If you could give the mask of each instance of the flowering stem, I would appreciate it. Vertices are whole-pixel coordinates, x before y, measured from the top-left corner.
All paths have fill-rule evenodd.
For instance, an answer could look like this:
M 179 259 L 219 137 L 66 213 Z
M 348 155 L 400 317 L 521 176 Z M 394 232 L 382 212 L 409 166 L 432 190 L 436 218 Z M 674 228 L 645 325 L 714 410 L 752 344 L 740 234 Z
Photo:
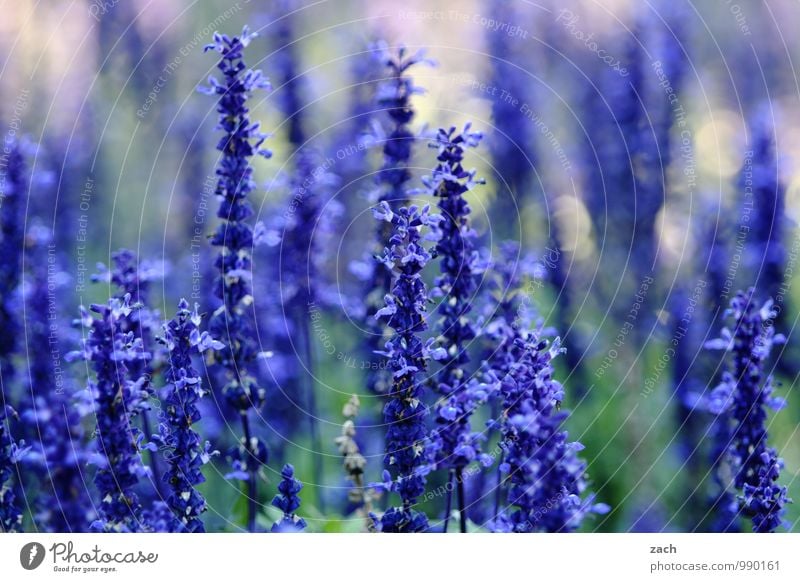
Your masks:
M 500 467 L 503 465 L 505 458 L 505 451 L 501 452 L 500 461 L 497 468 L 497 475 L 495 491 L 494 509 L 493 516 L 495 520 L 499 516 L 501 495 L 502 475 Z
M 246 410 L 241 412 L 242 426 L 246 445 L 246 450 L 250 453 L 252 457 L 247 464 L 249 474 L 247 491 L 248 505 L 247 527 L 249 532 L 255 532 L 256 512 L 256 499 L 257 493 L 256 482 L 257 472 L 255 463 L 257 458 L 256 454 L 251 449 L 251 433 L 248 415 Z
M 462 534 L 467 532 L 466 523 L 467 519 L 466 515 L 465 498 L 465 490 L 463 480 L 463 467 L 460 466 L 455 469 L 455 475 L 457 490 L 457 495 L 460 523 L 460 530 Z
M 266 137 L 259 129 L 259 124 L 250 120 L 247 102 L 254 90 L 268 88 L 268 83 L 261 73 L 247 68 L 243 59 L 243 52 L 254 36 L 245 27 L 238 38 L 215 33 L 213 43 L 206 46 L 205 50 L 216 50 L 221 56 L 217 66 L 223 76 L 222 81 L 210 76 L 207 93 L 218 96 L 219 129 L 225 134 L 216 147 L 221 153 L 216 173 L 218 178 L 215 193 L 220 200 L 217 216 L 220 221 L 209 242 L 220 250 L 214 264 L 218 270 L 215 294 L 222 304 L 213 314 L 209 322 L 209 331 L 217 337 L 226 339 L 227 349 L 214 356 L 214 362 L 226 371 L 227 382 L 222 391 L 227 403 L 240 411 L 245 441 L 231 453 L 231 457 L 236 467 L 247 472 L 248 488 L 248 530 L 255 531 L 258 464 L 267 464 L 269 450 L 262 441 L 251 433 L 248 416 L 250 409 L 259 410 L 265 401 L 265 391 L 248 372 L 248 367 L 256 358 L 260 350 L 255 339 L 252 287 L 252 250 L 259 237 L 249 221 L 254 211 L 248 197 L 256 188 L 250 159 L 255 155 L 270 156 L 270 152 L 261 147 Z
M 320 512 L 325 512 L 325 504 L 322 492 L 323 468 L 322 446 L 321 442 L 315 390 L 314 354 L 308 322 L 300 326 L 302 333 L 301 339 L 303 346 L 306 370 L 308 376 L 306 405 L 310 419 L 310 438 L 312 451 L 314 455 L 313 470 L 313 476 L 317 493 L 317 505 Z
M 403 506 L 389 508 L 380 519 L 379 530 L 388 533 L 423 532 L 430 528 L 425 513 L 413 509 L 418 499 L 425 491 L 426 444 L 428 436 L 424 420 L 428 410 L 424 403 L 424 384 L 417 377 L 424 373 L 429 359 L 443 359 L 447 354 L 442 348 L 433 348 L 434 338 L 423 341 L 419 335 L 427 329 L 426 310 L 429 297 L 421 272 L 431 258 L 431 253 L 423 244 L 422 228 L 438 223 L 439 217 L 430 215 L 428 206 L 420 210 L 417 206 L 403 207 L 394 212 L 385 201 L 373 212 L 377 219 L 392 222 L 393 233 L 380 261 L 396 273 L 392 293 L 385 296 L 385 306 L 375 314 L 375 318 L 386 318 L 394 333 L 386 345 L 383 354 L 388 358 L 393 375 L 392 390 L 384 408 L 384 422 L 387 426 L 384 465 L 384 483 L 389 483 L 387 489 L 399 495 Z
M 452 491 L 453 485 L 454 473 L 451 469 L 448 474 L 448 480 L 446 488 L 446 506 L 443 529 L 443 533 L 447 533 L 448 529 L 450 516 L 452 508 Z

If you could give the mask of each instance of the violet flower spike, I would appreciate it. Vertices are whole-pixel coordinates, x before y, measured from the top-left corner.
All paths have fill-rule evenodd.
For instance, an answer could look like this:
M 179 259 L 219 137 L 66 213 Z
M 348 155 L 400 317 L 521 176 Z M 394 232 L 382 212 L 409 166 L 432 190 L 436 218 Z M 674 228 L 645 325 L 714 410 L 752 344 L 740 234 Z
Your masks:
M 715 512 L 724 512 L 728 524 L 717 519 L 713 522 L 719 531 L 735 531 L 739 513 L 750 517 L 755 532 L 772 532 L 781 525 L 786 503 L 790 502 L 785 488 L 776 484 L 783 462 L 768 444 L 767 417 L 768 409 L 779 410 L 785 405 L 783 399 L 773 396 L 773 380 L 765 371 L 772 347 L 785 343 L 785 337 L 775 332 L 773 324 L 777 314 L 770 300 L 759 309 L 754 302 L 754 288 L 745 292 L 739 291 L 731 301 L 727 314 L 736 325 L 722 330 L 721 337 L 706 343 L 707 349 L 722 349 L 732 354 L 732 367 L 723 374 L 722 381 L 704 400 L 705 409 L 717 416 L 718 429 L 715 434 L 712 463 L 716 481 L 720 490 L 712 508 Z M 739 511 L 731 516 L 732 491 L 739 491 Z M 729 467 L 733 474 L 732 482 L 725 478 L 723 471 Z
M 428 300 L 427 290 L 420 273 L 431 258 L 430 250 L 422 244 L 422 229 L 437 223 L 438 217 L 429 215 L 429 208 L 400 207 L 391 214 L 392 232 L 388 246 L 384 251 L 385 262 L 394 264 L 394 281 L 387 302 L 391 309 L 382 313 L 381 318 L 394 332 L 393 337 L 386 343 L 384 353 L 388 360 L 392 376 L 392 384 L 384 410 L 384 421 L 387 426 L 384 466 L 394 478 L 389 489 L 401 497 L 402 506 L 389 508 L 380 518 L 375 518 L 377 530 L 387 532 L 424 532 L 428 527 L 427 516 L 413 507 L 424 492 L 427 461 L 425 453 L 427 436 L 424 420 L 427 412 L 423 399 L 423 387 L 418 378 L 418 374 L 425 371 L 433 350 L 430 343 L 423 342 L 420 334 L 427 329 L 426 312 Z
M 130 332 L 122 332 L 123 322 L 133 311 L 129 304 L 130 298 L 127 294 L 123 301 L 113 298 L 105 305 L 92 305 L 88 311 L 82 308 L 81 321 L 88 330 L 83 352 L 78 354 L 91 363 L 95 373 L 95 379 L 90 382 L 90 389 L 94 392 L 97 444 L 95 463 L 99 466 L 94 480 L 100 497 L 99 518 L 92 526 L 94 530 L 132 532 L 146 530 L 141 507 L 136 490 L 141 478 L 149 475 L 142 462 L 137 445 L 142 434 L 132 423 L 131 410 L 135 404 L 134 383 L 128 379 L 127 363 L 140 361 L 146 356 L 139 340 Z
M 469 379 L 470 375 L 466 367 L 470 360 L 467 348 L 477 335 L 477 330 L 470 313 L 484 266 L 475 247 L 476 234 L 470 223 L 471 208 L 463 196 L 482 181 L 475 178 L 475 172 L 464 169 L 462 165 L 467 148 L 477 147 L 482 137 L 481 133 L 472 131 L 468 123 L 460 133 L 454 127 L 438 130 L 436 137 L 429 147 L 437 149 L 437 164 L 431 175 L 423 180 L 430 195 L 439 198 L 438 209 L 441 217 L 433 231 L 437 241 L 436 251 L 442 274 L 436 279 L 432 295 L 441 299 L 438 310 L 440 317 L 437 327 L 440 335 L 440 349 L 444 351 L 442 365 L 436 377 L 436 386 L 441 398 L 437 405 L 436 426 L 431 436 L 433 457 L 438 467 L 451 470 L 450 481 L 457 484 L 458 503 L 462 533 L 466 531 L 467 516 L 463 488 L 463 471 L 468 464 L 477 459 L 480 453 L 480 436 L 471 430 L 470 421 L 472 414 L 485 399 L 487 392 L 477 389 L 478 381 Z M 444 531 L 446 531 L 450 515 L 445 515 Z M 452 495 L 452 487 L 448 487 L 448 496 Z
M 294 533 L 302 531 L 306 526 L 305 520 L 295 515 L 300 506 L 301 501 L 298 495 L 303 487 L 302 483 L 294 477 L 294 467 L 290 464 L 285 464 L 281 472 L 281 480 L 278 486 L 279 493 L 273 498 L 272 505 L 283 512 L 283 517 L 272 526 L 272 532 L 279 533 Z
M 210 77 L 207 93 L 218 96 L 219 128 L 224 134 L 216 146 L 221 153 L 216 173 L 218 179 L 215 192 L 221 201 L 217 214 L 220 224 L 210 240 L 212 246 L 220 248 L 215 264 L 219 272 L 214 291 L 223 304 L 211 316 L 209 330 L 213 336 L 222 340 L 227 347 L 214 354 L 214 361 L 225 370 L 227 382 L 222 392 L 229 405 L 240 413 L 243 433 L 240 445 L 229 453 L 234 469 L 231 475 L 246 480 L 248 501 L 248 529 L 254 532 L 256 525 L 256 505 L 258 469 L 268 458 L 266 445 L 251 431 L 248 411 L 261 409 L 265 398 L 265 391 L 247 371 L 248 365 L 256 360 L 260 351 L 255 335 L 251 278 L 252 264 L 252 249 L 255 242 L 254 230 L 248 221 L 254 213 L 248 197 L 255 187 L 252 175 L 251 158 L 256 154 L 269 157 L 271 152 L 261 147 L 267 136 L 260 132 L 258 123 L 251 123 L 247 102 L 253 91 L 270 87 L 261 72 L 248 69 L 243 60 L 243 52 L 254 36 L 245 27 L 238 38 L 216 33 L 213 42 L 205 50 L 214 50 L 221 55 L 218 67 L 222 75 L 222 82 Z
M 173 531 L 204 532 L 204 527 L 200 517 L 207 509 L 205 500 L 196 487 L 205 481 L 201 468 L 209 461 L 212 454 L 210 443 L 202 441 L 194 426 L 201 418 L 198 402 L 205 394 L 202 384 L 202 377 L 193 366 L 192 357 L 209 349 L 218 350 L 225 346 L 220 342 L 207 339 L 207 333 L 198 331 L 200 320 L 197 306 L 190 312 L 187 300 L 181 299 L 175 317 L 164 325 L 163 336 L 160 341 L 166 345 L 169 356 L 168 366 L 165 373 L 168 391 L 165 397 L 161 431 L 166 449 L 165 456 L 169 466 L 164 478 L 169 488 L 167 503 L 174 515 Z
M 23 515 L 19 507 L 14 488 L 13 476 L 17 473 L 16 465 L 23 456 L 25 449 L 19 447 L 12 437 L 10 430 L 10 419 L 16 418 L 16 412 L 10 407 L 0 402 L 0 532 L 5 533 L 18 531 L 22 524 Z

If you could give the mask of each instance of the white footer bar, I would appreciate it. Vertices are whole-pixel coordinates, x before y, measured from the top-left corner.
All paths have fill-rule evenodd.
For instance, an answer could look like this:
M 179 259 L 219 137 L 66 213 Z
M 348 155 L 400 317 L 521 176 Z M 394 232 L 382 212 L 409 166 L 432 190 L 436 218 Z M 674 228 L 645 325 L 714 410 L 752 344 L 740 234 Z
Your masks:
M 503 535 L 481 534 L 456 535 L 306 534 L 201 534 L 187 535 L 145 534 L 94 535 L 0 534 L 0 569 L 3 580 L 112 580 L 116 581 L 175 580 L 179 582 L 292 579 L 352 582 L 359 579 L 389 581 L 446 580 L 458 575 L 467 581 L 538 580 L 585 580 L 608 579 L 617 581 L 720 580 L 754 580 L 761 581 L 800 580 L 800 534 L 757 535 L 753 534 L 637 534 Z

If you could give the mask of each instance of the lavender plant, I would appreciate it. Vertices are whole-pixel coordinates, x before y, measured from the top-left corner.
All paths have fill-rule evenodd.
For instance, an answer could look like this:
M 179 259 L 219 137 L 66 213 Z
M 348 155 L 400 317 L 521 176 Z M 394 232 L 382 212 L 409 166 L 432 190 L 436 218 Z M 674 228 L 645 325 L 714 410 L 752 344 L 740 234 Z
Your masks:
M 475 172 L 465 170 L 462 165 L 466 149 L 477 146 L 483 136 L 467 124 L 460 133 L 453 126 L 448 130 L 441 128 L 431 146 L 437 148 L 437 165 L 432 174 L 423 180 L 429 194 L 439 198 L 438 207 L 441 219 L 435 229 L 438 239 L 436 249 L 442 274 L 437 278 L 431 296 L 441 298 L 438 310 L 440 317 L 437 327 L 441 347 L 448 353 L 436 378 L 436 386 L 441 398 L 435 410 L 437 426 L 432 433 L 432 453 L 437 466 L 450 470 L 450 483 L 457 483 L 461 530 L 466 531 L 466 514 L 463 484 L 463 471 L 466 466 L 477 458 L 480 451 L 479 435 L 471 430 L 470 420 L 473 413 L 486 398 L 486 393 L 478 382 L 470 380 L 468 346 L 478 333 L 470 314 L 484 265 L 475 247 L 476 234 L 472 228 L 469 217 L 471 210 L 463 196 L 483 180 L 475 179 Z M 447 531 L 449 515 L 445 515 L 444 531 Z M 453 491 L 450 485 L 448 495 Z
M 490 299 L 487 305 L 485 335 L 490 346 L 484 365 L 485 381 L 493 387 L 490 397 L 500 405 L 499 414 L 489 422 L 490 429 L 499 430 L 501 455 L 493 518 L 490 523 L 492 530 L 502 532 L 571 531 L 579 527 L 586 515 L 605 513 L 609 508 L 603 503 L 594 503 L 594 496 L 585 494 L 587 483 L 584 464 L 577 455 L 584 448 L 579 442 L 568 442 L 568 434 L 562 427 L 567 414 L 559 409 L 564 395 L 562 385 L 554 379 L 553 359 L 564 351 L 558 339 L 552 342 L 547 339 L 553 332 L 533 322 L 532 308 L 522 289 L 524 278 L 535 275 L 540 266 L 528 257 L 520 255 L 519 244 L 503 243 L 490 280 Z M 501 508 L 501 494 L 505 494 L 508 508 Z
M 0 236 L 0 251 L 4 258 L 0 265 L 0 330 L 0 381 L 0 458 L 0 528 L 3 532 L 14 531 L 22 525 L 22 514 L 17 505 L 12 478 L 22 452 L 11 435 L 10 418 L 16 417 L 16 413 L 7 402 L 15 372 L 12 356 L 17 352 L 20 327 L 17 317 L 16 297 L 20 280 L 23 237 L 21 208 L 27 189 L 25 163 L 21 143 L 12 141 L 6 143 L 0 158 Z
M 92 276 L 94 282 L 104 281 L 116 287 L 111 296 L 123 301 L 126 295 L 137 308 L 131 312 L 129 316 L 120 320 L 121 332 L 131 332 L 135 338 L 139 339 L 147 356 L 128 362 L 127 371 L 130 379 L 135 382 L 134 395 L 130 410 L 131 416 L 139 419 L 144 436 L 149 439 L 153 434 L 149 412 L 151 408 L 151 400 L 158 397 L 151 381 L 156 369 L 162 365 L 158 358 L 154 358 L 153 345 L 153 337 L 158 325 L 158 313 L 149 308 L 149 292 L 152 281 L 157 280 L 163 276 L 163 265 L 160 271 L 155 264 L 145 261 L 140 261 L 135 253 L 128 249 L 121 249 L 111 254 L 112 266 L 109 270 L 103 264 L 98 265 L 99 272 Z M 153 480 L 158 497 L 163 497 L 161 468 L 156 453 L 152 450 L 148 450 L 149 466 L 153 473 Z
M 0 328 L 3 332 L 0 336 L 0 376 L 5 384 L 9 384 L 14 374 L 14 368 L 12 357 L 18 347 L 20 324 L 17 317 L 17 292 L 20 281 L 23 246 L 23 220 L 22 209 L 27 192 L 28 182 L 23 145 L 19 141 L 11 141 L 5 144 L 0 159 L 0 228 L 0 252 L 4 258 L 0 265 Z
M 507 241 L 500 245 L 498 260 L 494 261 L 487 273 L 487 297 L 483 315 L 487 323 L 481 333 L 486 345 L 481 373 L 486 377 L 486 381 L 498 386 L 500 380 L 509 374 L 518 356 L 517 341 L 522 339 L 524 330 L 530 328 L 531 316 L 521 287 L 525 278 L 535 273 L 536 265 L 529 257 L 521 256 L 521 249 L 519 243 Z M 499 418 L 503 400 L 497 389 L 490 391 L 491 418 L 488 423 L 487 439 L 502 428 L 502 424 L 491 420 Z M 496 480 L 490 487 L 494 494 L 492 521 L 499 515 L 502 493 L 502 473 L 500 469 L 504 452 L 500 449 L 501 461 L 498 466 Z M 481 483 L 479 489 L 481 495 L 487 488 L 486 483 Z
M 748 223 L 743 226 L 749 229 L 749 241 L 746 258 L 758 290 L 766 296 L 777 298 L 776 315 L 780 320 L 785 292 L 784 272 L 787 256 L 787 250 L 783 241 L 785 221 L 785 188 L 780 179 L 780 163 L 775 150 L 775 129 L 771 122 L 775 114 L 772 104 L 765 104 L 756 114 L 750 128 L 752 158 L 743 170 L 740 182 L 743 192 L 752 192 L 752 201 L 745 196 L 742 201 L 743 207 L 753 209 L 752 221 L 747 215 Z
M 165 344 L 169 357 L 165 378 L 168 384 L 168 391 L 164 401 L 165 405 L 161 427 L 161 435 L 166 448 L 165 457 L 170 467 L 164 477 L 170 491 L 166 501 L 173 512 L 177 527 L 170 528 L 178 531 L 201 532 L 205 529 L 200 517 L 207 508 L 205 499 L 195 486 L 205 481 L 201 468 L 209 461 L 212 454 L 210 442 L 203 440 L 193 427 L 201 418 L 198 402 L 205 395 L 200 374 L 193 366 L 192 359 L 193 352 L 200 354 L 208 350 L 219 350 L 225 347 L 222 343 L 212 339 L 207 332 L 200 332 L 201 317 L 196 304 L 191 312 L 187 301 L 182 298 L 175 317 L 164 325 L 161 341 Z
M 720 456 L 712 461 L 723 484 L 723 500 L 731 500 L 726 494 L 732 488 L 739 491 L 739 513 L 752 519 L 754 532 L 773 531 L 781 525 L 785 505 L 790 502 L 786 494 L 786 488 L 778 486 L 777 482 L 783 463 L 775 450 L 768 445 L 767 416 L 768 409 L 778 410 L 785 405 L 783 399 L 773 396 L 773 380 L 765 370 L 772 347 L 784 343 L 786 338 L 774 331 L 773 323 L 776 313 L 770 300 L 759 309 L 754 302 L 754 288 L 745 292 L 739 291 L 731 301 L 728 313 L 734 323 L 733 329 L 723 328 L 720 338 L 705 343 L 707 348 L 724 350 L 732 353 L 731 369 L 723 375 L 722 382 L 712 390 L 707 400 L 708 409 L 719 416 L 720 430 L 715 434 L 722 441 L 715 444 L 714 450 Z M 721 472 L 727 468 L 733 476 L 729 484 Z M 722 530 L 729 529 L 732 525 L 722 523 Z M 730 515 L 729 505 L 721 508 Z
M 56 248 L 50 230 L 40 225 L 34 225 L 28 230 L 26 241 L 28 256 L 26 277 L 23 286 L 23 296 L 26 308 L 26 331 L 28 346 L 27 398 L 21 416 L 31 436 L 31 447 L 25 463 L 39 479 L 40 489 L 35 498 L 35 521 L 38 529 L 51 532 L 85 531 L 96 516 L 84 482 L 83 468 L 89 460 L 84 444 L 84 435 L 78 403 L 72 395 L 73 382 L 61 367 L 58 328 L 62 323 L 52 307 L 57 292 L 62 294 L 66 277 L 57 264 Z
M 258 465 L 267 461 L 267 446 L 252 432 L 248 415 L 249 411 L 261 409 L 265 393 L 246 369 L 258 355 L 257 343 L 254 336 L 254 322 L 252 290 L 252 248 L 258 238 L 248 220 L 254 213 L 248 197 L 255 187 L 252 176 L 251 158 L 256 154 L 269 157 L 271 152 L 261 147 L 266 136 L 259 131 L 259 124 L 250 121 L 247 101 L 253 91 L 267 88 L 268 84 L 261 72 L 247 69 L 243 59 L 243 52 L 254 36 L 245 28 L 240 36 L 230 37 L 215 32 L 214 42 L 205 48 L 221 54 L 218 67 L 223 77 L 222 83 L 210 76 L 208 93 L 218 96 L 219 129 L 225 133 L 216 146 L 221 156 L 216 172 L 218 178 L 215 193 L 221 199 L 217 215 L 221 222 L 211 239 L 211 245 L 220 249 L 215 265 L 219 273 L 215 286 L 215 294 L 223 303 L 211 316 L 209 328 L 213 336 L 222 339 L 227 347 L 214 353 L 214 360 L 224 369 L 227 379 L 223 392 L 227 403 L 239 413 L 244 435 L 239 446 L 231 455 L 236 470 L 230 475 L 247 480 L 248 487 L 248 530 L 255 531 Z
M 130 304 L 130 297 L 126 296 L 123 301 L 113 298 L 105 305 L 92 304 L 88 310 L 81 308 L 81 322 L 87 332 L 82 352 L 69 354 L 71 359 L 79 357 L 91 363 L 96 377 L 88 385 L 94 397 L 96 424 L 95 434 L 97 441 L 95 460 L 98 468 L 94 480 L 100 498 L 99 517 L 92 525 L 93 530 L 135 532 L 145 529 L 140 501 L 135 490 L 141 478 L 150 476 L 142 462 L 139 447 L 144 435 L 132 423 L 131 412 L 138 402 L 133 383 L 129 379 L 127 367 L 129 362 L 139 361 L 146 356 L 140 338 L 135 338 L 133 332 L 121 332 L 122 322 L 130 316 L 134 308 Z
M 285 464 L 281 472 L 281 481 L 278 486 L 279 493 L 273 498 L 272 505 L 284 512 L 282 519 L 273 525 L 272 531 L 278 533 L 289 533 L 302 531 L 306 526 L 305 520 L 295 515 L 301 503 L 298 493 L 302 490 L 303 486 L 301 482 L 294 477 L 294 467 L 290 464 Z
M 561 352 L 560 341 L 548 342 L 537 329 L 515 340 L 514 348 L 516 359 L 508 374 L 500 380 L 499 389 L 503 399 L 503 415 L 501 419 L 504 455 L 501 471 L 505 474 L 508 487 L 507 504 L 517 509 L 500 513 L 493 525 L 494 531 L 527 532 L 539 531 L 556 532 L 573 531 L 579 527 L 586 516 L 593 513 L 600 514 L 608 512 L 606 504 L 594 503 L 594 495 L 585 495 L 586 486 L 585 464 L 577 455 L 585 447 L 577 442 L 569 442 L 567 433 L 562 427 L 566 414 L 558 411 L 564 395 L 562 386 L 553 377 L 552 359 Z
M 379 85 L 376 98 L 378 107 L 385 111 L 389 119 L 389 128 L 380 136 L 383 144 L 383 158 L 381 167 L 376 176 L 377 190 L 373 196 L 377 204 L 387 203 L 395 211 L 407 202 L 407 190 L 411 175 L 409 168 L 415 136 L 411 128 L 411 124 L 415 115 L 411 100 L 414 95 L 422 93 L 423 89 L 415 85 L 408 72 L 416 64 L 432 64 L 421 51 L 409 56 L 405 47 L 399 47 L 394 55 L 384 44 L 377 47 L 388 72 L 386 80 Z M 372 261 L 365 261 L 366 267 L 361 275 L 367 282 L 365 320 L 368 331 L 367 350 L 371 361 L 384 340 L 381 330 L 375 325 L 375 313 L 380 310 L 383 297 L 390 291 L 391 275 L 380 263 L 376 264 Z M 367 387 L 375 393 L 382 394 L 388 390 L 388 380 L 381 365 L 372 365 L 368 367 Z M 377 229 L 377 240 L 381 246 L 390 238 L 392 230 L 388 222 L 380 222 Z
M 424 246 L 422 230 L 438 223 L 439 217 L 430 214 L 427 206 L 420 210 L 417 206 L 403 207 L 394 212 L 385 200 L 374 212 L 376 218 L 390 223 L 394 229 L 388 245 L 379 261 L 395 275 L 391 291 L 385 298 L 385 306 L 375 314 L 375 318 L 383 318 L 394 333 L 382 353 L 388 360 L 393 382 L 384 411 L 384 421 L 387 426 L 386 441 L 384 488 L 399 495 L 402 505 L 388 509 L 375 523 L 380 532 L 419 532 L 428 529 L 427 515 L 413 507 L 424 491 L 427 468 L 425 450 L 428 436 L 425 425 L 427 409 L 423 399 L 423 387 L 418 376 L 426 370 L 429 358 L 440 359 L 445 355 L 441 348 L 434 348 L 432 338 L 425 343 L 419 335 L 427 329 L 426 312 L 428 299 L 427 290 L 420 273 L 431 258 L 431 252 Z
M 22 526 L 23 514 L 19 507 L 14 488 L 14 476 L 17 472 L 17 464 L 25 453 L 25 449 L 20 447 L 14 440 L 11 434 L 11 419 L 16 418 L 16 413 L 10 406 L 6 405 L 4 399 L 0 406 L 0 532 L 5 533 L 17 531 Z

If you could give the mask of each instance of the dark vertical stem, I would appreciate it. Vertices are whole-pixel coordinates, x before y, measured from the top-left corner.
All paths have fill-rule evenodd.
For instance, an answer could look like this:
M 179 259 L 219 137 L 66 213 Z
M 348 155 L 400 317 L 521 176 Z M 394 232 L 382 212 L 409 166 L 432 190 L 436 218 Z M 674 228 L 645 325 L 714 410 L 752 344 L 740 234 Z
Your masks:
M 463 467 L 458 467 L 455 471 L 455 475 L 457 490 L 457 495 L 460 524 L 460 529 L 461 533 L 467 533 L 467 523 L 465 491 L 463 476 Z
M 311 446 L 314 457 L 313 466 L 314 476 L 317 492 L 317 501 L 318 509 L 324 513 L 325 509 L 323 486 L 323 457 L 320 433 L 315 390 L 314 356 L 311 340 L 311 333 L 309 329 L 308 319 L 298 310 L 297 324 L 302 331 L 303 355 L 308 376 L 308 381 L 306 385 L 306 405 L 310 419 L 310 432 Z
M 452 507 L 452 497 L 454 474 L 452 470 L 448 474 L 448 479 L 446 487 L 446 507 L 443 528 L 443 533 L 447 533 Z
M 248 505 L 248 509 L 247 528 L 249 532 L 255 532 L 256 526 L 256 506 L 257 488 L 256 484 L 257 470 L 255 463 L 257 459 L 256 452 L 251 450 L 251 434 L 248 416 L 246 410 L 241 413 L 242 424 L 245 442 L 245 450 L 249 453 L 250 457 L 247 462 L 249 476 L 247 489 Z
M 501 490 L 502 478 L 500 467 L 504 461 L 504 450 L 501 454 L 500 459 L 497 470 L 497 477 L 495 491 L 494 518 L 495 521 L 498 517 L 500 508 Z

